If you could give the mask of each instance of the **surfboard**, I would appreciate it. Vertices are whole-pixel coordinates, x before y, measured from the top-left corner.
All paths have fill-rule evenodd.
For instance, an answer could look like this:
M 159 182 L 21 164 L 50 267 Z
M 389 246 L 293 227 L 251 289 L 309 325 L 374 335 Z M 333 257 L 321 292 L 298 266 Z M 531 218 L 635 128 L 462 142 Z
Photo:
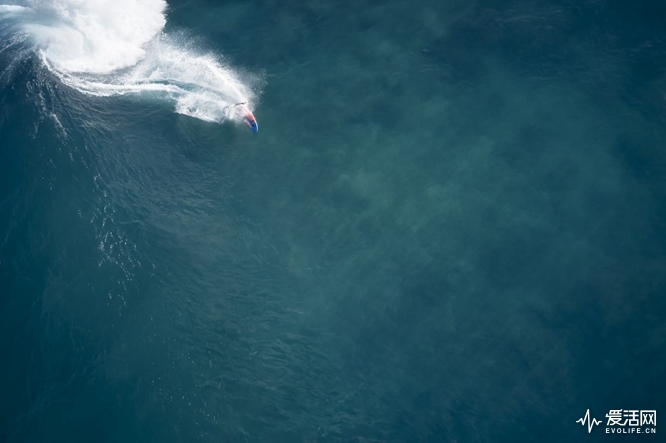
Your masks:
M 244 111 L 246 111 L 244 116 L 244 120 L 253 133 L 257 133 L 258 131 L 258 124 L 255 117 L 254 116 L 251 111 L 244 106 Z

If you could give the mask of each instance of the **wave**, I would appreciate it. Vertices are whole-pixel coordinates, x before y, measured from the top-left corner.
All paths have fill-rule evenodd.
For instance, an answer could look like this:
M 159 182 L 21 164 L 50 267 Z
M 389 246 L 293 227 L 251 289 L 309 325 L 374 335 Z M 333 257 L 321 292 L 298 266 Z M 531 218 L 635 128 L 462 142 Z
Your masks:
M 230 105 L 239 102 L 247 102 L 251 111 L 256 97 L 249 85 L 241 81 L 237 72 L 224 64 L 218 55 L 197 51 L 184 35 L 168 36 L 165 31 L 167 3 L 163 0 L 27 0 L 0 5 L 0 18 L 11 23 L 15 31 L 30 41 L 47 68 L 69 87 L 88 95 L 103 96 L 138 94 L 164 99 L 174 103 L 176 112 L 207 121 L 217 122 L 238 117 L 230 111 Z

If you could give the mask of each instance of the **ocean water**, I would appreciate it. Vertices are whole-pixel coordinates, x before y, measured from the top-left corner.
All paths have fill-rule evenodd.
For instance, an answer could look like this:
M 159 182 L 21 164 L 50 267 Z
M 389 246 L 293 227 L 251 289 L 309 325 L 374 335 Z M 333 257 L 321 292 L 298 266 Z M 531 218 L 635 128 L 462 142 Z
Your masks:
M 507 442 L 660 441 L 659 417 L 656 435 L 607 435 L 604 426 L 610 409 L 666 411 L 666 5 L 658 0 L 629 3 L 616 0 L 402 1 L 142 1 L 5 0 L 0 16 L 0 442 Z M 245 100 L 259 122 L 260 133 L 252 134 L 228 105 Z M 605 423 L 589 431 L 577 421 L 587 410 Z

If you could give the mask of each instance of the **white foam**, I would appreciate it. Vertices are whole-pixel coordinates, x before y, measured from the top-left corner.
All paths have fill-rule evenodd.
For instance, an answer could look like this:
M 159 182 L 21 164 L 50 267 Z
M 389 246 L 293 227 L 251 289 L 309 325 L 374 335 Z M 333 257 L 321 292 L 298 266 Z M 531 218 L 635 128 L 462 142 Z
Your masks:
M 18 14 L 26 12 L 27 8 L 17 5 L 0 5 L 0 13 L 7 14 Z
M 228 105 L 241 101 L 252 102 L 253 93 L 231 69 L 222 64 L 219 57 L 194 50 L 182 36 L 178 39 L 164 35 L 166 2 L 162 0 L 28 0 L 0 6 L 0 15 L 13 19 L 34 43 L 47 67 L 66 84 L 84 93 L 99 96 L 130 94 L 149 94 L 174 101 L 176 112 L 209 121 L 219 121 L 229 117 Z

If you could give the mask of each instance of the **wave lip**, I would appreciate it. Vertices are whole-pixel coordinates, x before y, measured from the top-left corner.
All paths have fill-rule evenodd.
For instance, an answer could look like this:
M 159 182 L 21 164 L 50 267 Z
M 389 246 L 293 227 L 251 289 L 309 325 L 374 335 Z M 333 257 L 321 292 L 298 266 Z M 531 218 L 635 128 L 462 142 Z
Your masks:
M 65 72 L 107 73 L 134 65 L 146 55 L 143 46 L 157 35 L 163 28 L 166 23 L 165 12 L 167 6 L 165 0 L 40 0 L 28 0 L 20 4 L 4 5 L 0 6 L 0 13 L 9 13 L 21 18 L 19 25 L 32 39 L 44 53 L 54 67 Z
M 0 17 L 9 18 L 32 41 L 48 69 L 59 77 L 63 83 L 83 93 L 98 96 L 141 94 L 164 98 L 174 102 L 176 112 L 208 121 L 219 121 L 236 118 L 228 109 L 231 104 L 243 101 L 252 103 L 253 95 L 250 88 L 243 83 L 232 69 L 224 66 L 215 55 L 197 53 L 188 44 L 165 35 L 163 29 L 166 23 L 165 12 L 168 4 L 163 0 L 26 0 L 18 4 L 0 5 Z

